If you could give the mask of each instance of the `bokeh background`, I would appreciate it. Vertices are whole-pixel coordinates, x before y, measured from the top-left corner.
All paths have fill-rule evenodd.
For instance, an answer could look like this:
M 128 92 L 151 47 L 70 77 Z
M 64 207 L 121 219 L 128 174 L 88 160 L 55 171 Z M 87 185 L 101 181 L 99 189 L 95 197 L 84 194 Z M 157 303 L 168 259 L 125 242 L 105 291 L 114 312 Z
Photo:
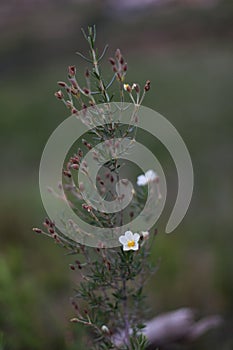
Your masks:
M 195 176 L 195 185 L 192 203 L 184 220 L 172 235 L 164 235 L 164 225 L 176 196 L 172 195 L 162 219 L 158 224 L 159 232 L 155 242 L 152 258 L 155 264 L 161 257 L 160 269 L 147 286 L 151 316 L 184 306 L 190 306 L 196 309 L 198 315 L 221 314 L 226 322 L 217 330 L 212 331 L 190 346 L 191 349 L 233 350 L 233 261 L 232 257 L 233 237 L 233 149 L 233 78 L 233 1 L 210 0 L 117 0 L 88 1 L 68 0 L 0 0 L 0 148 L 1 152 L 0 253 L 0 349 L 21 350 L 53 349 L 60 350 L 85 349 L 85 332 L 76 325 L 70 325 L 69 320 L 73 313 L 69 299 L 72 295 L 76 277 L 69 269 L 70 258 L 50 240 L 32 233 L 32 226 L 40 226 L 46 214 L 41 203 L 38 185 L 38 172 L 40 157 L 47 139 L 56 127 L 68 114 L 64 107 L 53 96 L 57 81 L 66 79 L 66 66 L 75 64 L 81 71 L 85 66 L 74 52 L 87 50 L 79 28 L 96 23 L 98 34 L 98 46 L 102 49 L 105 43 L 111 44 L 107 56 L 112 56 L 116 48 L 120 47 L 127 59 L 129 68 L 128 81 L 143 83 L 149 78 L 153 87 L 143 103 L 167 117 L 179 131 L 188 147 L 193 161 Z M 175 194 L 177 182 L 174 164 L 162 148 L 159 152 L 167 176 L 171 192 Z M 112 74 L 106 58 L 106 77 Z

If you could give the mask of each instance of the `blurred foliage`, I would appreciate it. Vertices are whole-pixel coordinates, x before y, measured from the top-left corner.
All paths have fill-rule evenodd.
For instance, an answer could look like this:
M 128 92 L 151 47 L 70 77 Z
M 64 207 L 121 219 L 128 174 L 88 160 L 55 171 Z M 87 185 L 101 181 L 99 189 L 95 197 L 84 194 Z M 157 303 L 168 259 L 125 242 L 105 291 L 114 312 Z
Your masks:
M 110 44 L 109 57 L 117 46 L 121 47 L 129 65 L 128 81 L 143 83 L 147 79 L 151 80 L 152 88 L 144 103 L 164 115 L 176 126 L 190 150 L 195 172 L 195 188 L 191 206 L 183 222 L 173 235 L 163 235 L 164 225 L 175 198 L 177 185 L 174 165 L 163 147 L 149 138 L 144 143 L 156 150 L 167 175 L 169 195 L 167 208 L 159 224 L 159 235 L 155 243 L 153 258 L 154 262 L 161 258 L 160 268 L 155 278 L 148 285 L 149 302 L 152 316 L 161 312 L 183 306 L 195 307 L 201 314 L 218 313 L 225 317 L 226 322 L 222 329 L 211 332 L 193 345 L 192 349 L 232 349 L 231 331 L 233 321 L 232 230 L 233 186 L 232 135 L 233 125 L 232 80 L 233 58 L 232 34 L 233 26 L 233 7 L 230 1 L 221 2 L 217 7 L 203 9 L 173 6 L 132 14 L 116 13 L 114 17 L 109 8 L 99 1 L 90 6 L 60 1 L 55 4 L 51 1 L 34 8 L 22 9 L 16 17 L 18 7 L 5 25 L 1 40 L 0 125 L 1 167 L 0 241 L 0 349 L 22 350 L 33 349 L 85 349 L 85 333 L 82 328 L 69 324 L 69 319 L 73 314 L 69 302 L 76 279 L 68 270 L 70 259 L 52 242 L 31 233 L 31 227 L 39 225 L 45 215 L 40 198 L 38 186 L 38 170 L 41 153 L 47 139 L 56 126 L 69 114 L 53 97 L 57 81 L 65 78 L 67 65 L 76 64 L 81 73 L 84 67 L 73 53 L 83 48 L 79 27 L 96 22 L 99 33 L 99 44 L 101 49 L 106 41 Z M 111 69 L 106 69 L 106 74 L 111 75 Z

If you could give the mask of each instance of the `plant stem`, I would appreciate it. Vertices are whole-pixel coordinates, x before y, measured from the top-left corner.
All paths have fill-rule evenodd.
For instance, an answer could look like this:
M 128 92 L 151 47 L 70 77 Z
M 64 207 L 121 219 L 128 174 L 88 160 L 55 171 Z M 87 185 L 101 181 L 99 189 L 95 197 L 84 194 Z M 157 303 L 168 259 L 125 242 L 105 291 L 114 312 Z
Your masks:
M 128 305 L 128 301 L 126 285 L 126 279 L 124 275 L 123 277 L 123 296 L 124 300 L 123 307 L 124 307 L 123 314 L 124 319 L 125 337 L 125 341 L 127 346 L 128 344 L 129 350 L 131 350 L 130 337 L 130 327 L 129 320 Z

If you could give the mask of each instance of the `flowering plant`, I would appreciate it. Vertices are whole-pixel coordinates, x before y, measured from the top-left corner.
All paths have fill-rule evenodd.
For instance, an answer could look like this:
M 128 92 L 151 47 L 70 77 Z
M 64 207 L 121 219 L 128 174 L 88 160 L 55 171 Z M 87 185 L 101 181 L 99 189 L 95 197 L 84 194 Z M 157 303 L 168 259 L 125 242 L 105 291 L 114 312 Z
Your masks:
M 144 350 L 148 344 L 143 332 L 145 316 L 144 311 L 144 299 L 143 288 L 147 279 L 155 270 L 149 262 L 150 248 L 155 236 L 156 231 L 143 230 L 133 233 L 130 222 L 142 209 L 147 197 L 156 193 L 157 199 L 161 199 L 158 175 L 154 170 L 150 169 L 137 177 L 137 191 L 130 187 L 127 181 L 123 181 L 120 177 L 120 169 L 124 166 L 120 159 L 122 141 L 126 139 L 130 141 L 130 146 L 133 146 L 136 136 L 138 116 L 137 112 L 142 103 L 146 93 L 150 90 L 150 83 L 148 79 L 142 88 L 136 83 L 126 83 L 126 77 L 128 66 L 120 50 L 116 49 L 115 56 L 109 59 L 113 75 L 108 83 L 102 76 L 100 64 L 107 50 L 107 45 L 100 56 L 95 46 L 96 31 L 94 26 L 88 28 L 88 33 L 83 32 L 85 38 L 88 42 L 90 58 L 78 53 L 91 67 L 87 68 L 84 73 L 85 87 L 81 82 L 81 77 L 77 78 L 77 71 L 75 66 L 69 66 L 68 71 L 68 83 L 61 81 L 57 82 L 60 88 L 55 94 L 56 98 L 64 103 L 69 112 L 91 128 L 82 140 L 82 144 L 75 153 L 68 157 L 66 165 L 63 170 L 63 183 L 58 186 L 64 189 L 65 198 L 50 189 L 57 197 L 70 203 L 74 212 L 91 225 L 101 228 L 109 228 L 128 225 L 128 229 L 118 235 L 118 247 L 107 247 L 101 239 L 96 247 L 88 247 L 83 239 L 78 241 L 68 231 L 64 234 L 58 231 L 54 221 L 47 218 L 44 222 L 45 230 L 34 228 L 35 232 L 44 234 L 54 239 L 59 244 L 68 249 L 69 253 L 78 256 L 70 266 L 71 270 L 78 272 L 80 281 L 72 301 L 76 315 L 70 321 L 92 328 L 92 349 L 113 349 Z M 103 152 L 95 152 L 95 145 L 101 142 L 105 142 L 109 160 L 104 162 L 95 184 L 88 184 L 98 190 L 102 197 L 110 202 L 115 200 L 122 201 L 125 195 L 116 190 L 120 180 L 131 194 L 131 202 L 125 210 L 107 212 L 99 211 L 85 195 L 85 187 L 82 182 L 76 185 L 76 172 L 80 171 L 86 178 L 91 179 L 90 169 L 84 158 L 86 153 L 94 149 L 92 158 L 100 162 Z M 100 103 L 105 103 L 108 107 L 118 89 L 118 98 L 122 104 L 129 100 L 133 105 L 133 123 L 129 126 L 110 120 L 103 125 L 96 124 L 96 115 L 88 114 L 89 106 L 96 112 Z M 81 236 L 87 234 L 80 227 L 75 227 L 75 232 Z M 70 222 L 70 226 L 74 227 L 74 223 Z

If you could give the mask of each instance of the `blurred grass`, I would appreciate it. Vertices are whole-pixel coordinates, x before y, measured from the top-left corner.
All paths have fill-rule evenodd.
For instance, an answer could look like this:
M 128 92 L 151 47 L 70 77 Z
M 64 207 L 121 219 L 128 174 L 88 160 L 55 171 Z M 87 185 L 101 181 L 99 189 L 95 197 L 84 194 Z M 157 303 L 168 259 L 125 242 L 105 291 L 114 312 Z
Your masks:
M 211 333 L 194 345 L 192 349 L 232 349 L 231 332 L 233 313 L 233 296 L 232 224 L 233 190 L 232 175 L 233 171 L 232 152 L 233 108 L 232 93 L 233 46 L 230 39 L 220 40 L 216 34 L 213 39 L 206 37 L 192 42 L 179 43 L 170 41 L 161 47 L 149 41 L 154 22 L 150 19 L 145 27 L 147 35 L 143 41 L 143 34 L 133 21 L 120 22 L 118 27 L 106 22 L 109 32 L 104 32 L 103 22 L 98 19 L 100 27 L 100 39 L 120 46 L 121 41 L 129 64 L 128 81 L 143 83 L 147 79 L 151 80 L 152 88 L 145 101 L 145 105 L 155 109 L 169 119 L 180 132 L 190 151 L 194 166 L 195 180 L 194 196 L 189 210 L 184 220 L 174 234 L 168 236 L 162 233 L 176 194 L 176 173 L 172 161 L 164 148 L 149 138 L 144 143 L 155 149 L 167 174 L 170 195 L 166 211 L 159 223 L 159 234 L 155 242 L 152 259 L 155 263 L 161 258 L 158 274 L 149 282 L 148 291 L 152 315 L 182 306 L 196 307 L 202 315 L 209 313 L 220 313 L 226 318 L 227 324 L 224 329 Z M 39 226 L 45 215 L 39 195 L 38 182 L 38 171 L 40 156 L 46 141 L 54 129 L 67 115 L 67 111 L 52 97 L 56 87 L 56 81 L 65 79 L 66 66 L 79 61 L 75 55 L 68 54 L 68 45 L 56 60 L 54 53 L 59 51 L 55 41 L 52 58 L 45 47 L 41 53 L 41 59 L 33 60 L 35 48 L 31 42 L 19 60 L 23 65 L 10 69 L 7 65 L 0 83 L 0 104 L 1 108 L 0 129 L 1 162 L 0 243 L 0 331 L 3 335 L 4 349 L 20 350 L 35 349 L 82 349 L 82 339 L 86 339 L 83 330 L 69 325 L 68 319 L 73 313 L 69 304 L 69 296 L 72 296 L 75 279 L 68 269 L 69 258 L 64 256 L 64 252 L 44 237 L 36 236 L 30 231 L 33 226 Z M 181 16 L 177 13 L 169 18 L 166 13 L 157 28 L 177 24 L 183 18 L 189 22 L 190 13 Z M 211 17 L 212 23 L 218 23 L 219 16 L 229 24 L 227 11 L 215 11 L 216 21 Z M 93 18 L 86 9 L 84 22 Z M 76 43 L 68 43 L 74 52 L 77 47 Z M 174 38 L 182 36 L 179 30 Z M 82 70 L 83 66 L 79 64 L 78 69 Z M 25 66 L 24 57 L 29 64 Z M 157 15 L 151 18 L 161 18 Z M 138 37 L 139 43 L 134 42 Z

